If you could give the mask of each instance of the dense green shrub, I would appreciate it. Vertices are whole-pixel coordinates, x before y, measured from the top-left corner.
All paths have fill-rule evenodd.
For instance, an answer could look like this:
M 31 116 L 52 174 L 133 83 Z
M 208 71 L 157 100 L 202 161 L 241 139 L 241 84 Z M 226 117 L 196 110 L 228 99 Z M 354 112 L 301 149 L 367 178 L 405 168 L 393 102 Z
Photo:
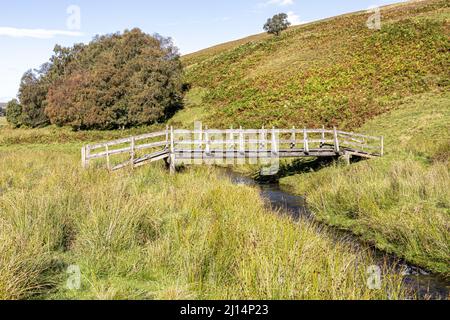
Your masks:
M 49 124 L 49 120 L 45 113 L 45 103 L 48 86 L 44 73 L 46 68 L 42 66 L 41 70 L 37 71 L 30 70 L 25 73 L 22 78 L 19 90 L 19 99 L 22 106 L 22 111 L 21 120 L 22 124 L 31 127 L 41 127 Z
M 22 113 L 22 107 L 16 99 L 12 99 L 7 105 L 6 110 L 6 115 L 7 121 L 15 127 L 18 127 L 22 125 L 22 121 L 21 117 Z

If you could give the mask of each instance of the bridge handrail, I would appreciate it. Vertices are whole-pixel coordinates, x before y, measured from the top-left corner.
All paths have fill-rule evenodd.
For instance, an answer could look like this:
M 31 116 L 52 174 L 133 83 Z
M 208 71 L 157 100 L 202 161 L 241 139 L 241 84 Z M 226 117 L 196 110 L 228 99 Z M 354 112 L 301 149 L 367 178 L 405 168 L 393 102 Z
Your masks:
M 363 153 L 369 156 L 384 156 L 384 138 L 333 129 L 299 129 L 295 128 L 289 129 L 231 129 L 220 130 L 207 128 L 191 130 L 168 128 L 164 131 L 150 133 L 91 145 L 87 145 L 82 148 L 82 162 L 84 167 L 88 166 L 90 160 L 106 158 L 110 170 L 110 156 L 122 154 L 130 154 L 131 158 L 127 163 L 134 164 L 136 152 L 164 147 L 145 156 L 150 159 L 152 154 L 160 158 L 164 150 L 168 153 L 181 152 L 185 150 L 176 148 L 175 144 L 179 146 L 188 145 L 194 145 L 208 153 L 211 151 L 211 147 L 216 145 L 239 146 L 239 151 L 243 150 L 246 144 L 272 145 L 272 152 L 276 152 L 280 144 L 289 144 L 291 149 L 302 145 L 305 153 L 309 152 L 311 145 L 320 144 L 320 149 L 327 144 L 339 155 L 344 148 L 346 152 Z M 140 141 L 164 137 L 164 140 L 155 141 L 139 144 Z M 225 135 L 225 139 L 213 140 L 214 135 Z M 274 134 L 283 135 L 290 134 L 289 138 L 278 137 Z M 193 137 L 185 140 L 180 139 L 182 135 Z M 379 142 L 379 145 L 369 144 L 369 141 Z M 121 148 L 114 149 L 115 146 L 128 145 Z M 312 137 L 313 134 L 320 134 L 320 137 Z M 256 140 L 253 135 L 259 135 Z M 94 152 L 101 149 L 105 149 L 100 152 Z M 124 167 L 126 163 L 118 166 Z
M 168 133 L 165 131 L 161 131 L 159 132 L 151 133 L 139 135 L 121 139 L 119 139 L 103 143 L 96 144 L 92 145 L 89 145 L 91 151 L 103 148 L 107 146 L 111 147 L 112 146 L 128 143 L 130 143 L 133 137 L 135 141 L 138 141 L 157 137 L 164 136 Z

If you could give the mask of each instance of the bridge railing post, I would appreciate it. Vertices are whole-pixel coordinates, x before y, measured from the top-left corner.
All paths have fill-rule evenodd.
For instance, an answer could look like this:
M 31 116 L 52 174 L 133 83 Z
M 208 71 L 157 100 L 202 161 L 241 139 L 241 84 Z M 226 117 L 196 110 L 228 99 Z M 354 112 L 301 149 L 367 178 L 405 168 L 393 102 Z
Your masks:
M 210 138 L 209 134 L 208 127 L 205 127 L 205 155 L 209 155 L 211 152 L 211 145 Z
M 243 129 L 244 128 L 240 127 L 239 134 L 239 152 L 241 155 L 245 154 L 245 139 Z
M 166 143 L 166 147 L 165 145 L 166 150 L 169 150 L 170 148 L 170 139 L 169 126 L 166 126 L 166 133 L 165 131 L 166 137 L 165 135 Z
M 325 126 L 322 126 L 321 137 L 320 149 L 321 147 L 322 149 L 325 145 Z
M 175 143 L 174 138 L 175 140 L 174 134 L 174 130 L 172 126 L 170 129 L 170 158 L 169 156 L 170 161 L 169 162 L 170 174 L 174 174 L 176 173 L 175 154 Z
M 277 155 L 278 153 L 278 144 L 276 132 L 275 128 L 273 126 L 272 133 L 272 146 L 271 150 L 273 155 Z
M 82 156 L 82 167 L 85 169 L 89 168 L 88 167 L 88 156 L 87 152 L 88 146 L 83 146 L 81 150 Z
M 340 146 L 339 141 L 338 132 L 336 127 L 334 127 L 334 145 L 335 151 L 336 153 L 340 153 Z
M 264 125 L 261 130 L 260 137 L 260 146 L 262 151 L 266 152 L 268 151 L 267 145 L 268 147 L 267 140 L 267 132 L 265 128 L 264 129 Z
M 132 168 L 134 168 L 135 154 L 135 137 L 133 137 L 131 138 L 130 155 L 130 164 Z
M 197 127 L 198 127 L 197 129 L 198 131 L 196 141 L 197 139 L 198 143 L 196 147 L 199 152 L 202 152 L 203 150 L 203 127 L 202 123 L 199 123 Z
M 232 165 L 236 162 L 234 162 L 235 158 L 235 145 L 234 130 L 232 126 L 231 126 L 229 130 L 225 135 L 226 139 L 226 151 L 225 164 L 228 165 Z
M 108 171 L 111 171 L 111 164 L 110 159 L 109 146 L 110 145 L 106 144 L 105 149 L 106 153 L 107 167 Z
M 306 128 L 304 128 L 304 150 L 307 155 L 310 151 L 309 146 L 308 136 L 308 133 Z
M 293 127 L 291 137 L 291 149 L 295 149 L 296 145 L 296 129 L 297 128 Z
M 236 160 L 236 164 L 239 165 L 244 165 L 246 160 L 245 159 L 245 137 L 244 132 L 242 127 L 240 127 L 238 132 L 239 138 L 238 155 L 236 155 L 237 159 Z

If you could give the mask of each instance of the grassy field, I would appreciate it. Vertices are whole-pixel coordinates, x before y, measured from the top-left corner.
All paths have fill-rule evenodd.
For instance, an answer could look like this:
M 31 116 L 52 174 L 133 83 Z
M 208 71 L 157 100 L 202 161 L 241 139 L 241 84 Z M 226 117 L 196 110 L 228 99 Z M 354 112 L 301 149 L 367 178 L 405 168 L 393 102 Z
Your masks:
M 402 98 L 437 89 L 444 91 L 449 89 L 448 63 L 450 7 L 448 1 L 434 0 L 409 2 L 401 5 L 382 8 L 382 31 L 369 30 L 366 26 L 366 21 L 370 14 L 362 12 L 291 28 L 279 37 L 270 37 L 266 35 L 258 35 L 229 43 L 186 56 L 183 60 L 186 67 L 186 80 L 194 89 L 189 93 L 186 108 L 172 122 L 178 125 L 190 125 L 193 119 L 200 118 L 211 127 L 227 127 L 231 125 L 247 127 L 286 127 L 338 126 L 343 129 L 358 129 L 365 121 L 396 108 Z
M 267 210 L 256 189 L 246 186 L 236 186 L 218 176 L 214 169 L 202 168 L 188 170 L 172 177 L 159 165 L 128 171 L 111 174 L 103 170 L 84 170 L 80 168 L 79 133 L 73 133 L 61 143 L 47 144 L 39 138 L 54 133 L 54 128 L 27 130 L 27 135 L 36 137 L 36 142 L 29 141 L 1 146 L 0 158 L 0 298 L 5 299 L 233 299 L 372 299 L 402 298 L 400 277 L 393 272 L 383 280 L 383 290 L 368 290 L 366 268 L 375 263 L 365 247 L 357 248 L 348 241 L 335 241 L 333 236 L 311 223 L 297 223 Z M 70 265 L 79 266 L 82 274 L 81 290 L 73 291 L 66 289 L 67 269 Z M 9 141 L 8 135 L 17 136 L 18 132 L 1 127 L 0 135 L 4 141 Z M 61 134 L 71 134 L 62 130 Z
M 112 174 L 98 169 L 82 170 L 80 164 L 80 147 L 84 144 L 123 137 L 159 129 L 155 127 L 106 132 L 74 132 L 67 128 L 11 129 L 0 117 L 0 299 L 363 299 L 396 299 L 405 297 L 400 276 L 386 267 L 382 290 L 368 290 L 366 269 L 377 262 L 365 246 L 356 246 L 348 240 L 339 239 L 314 223 L 296 222 L 267 209 L 256 188 L 233 185 L 211 168 L 191 168 L 171 177 L 160 164 Z M 366 28 L 367 13 L 356 13 L 292 28 L 278 38 L 260 34 L 183 57 L 187 80 L 192 86 L 185 100 L 185 108 L 168 123 L 178 127 L 191 126 L 194 121 L 201 120 L 211 127 L 244 126 L 337 126 L 386 137 L 387 157 L 345 166 L 335 165 L 319 171 L 283 178 L 282 183 L 307 196 L 308 203 L 319 220 L 353 232 L 382 249 L 449 277 L 449 169 L 450 97 L 446 92 L 450 83 L 448 75 L 449 24 L 450 12 L 448 1 L 431 0 L 386 7 L 382 10 L 384 27 L 379 33 Z M 79 266 L 82 276 L 81 289 L 67 290 L 67 270 L 70 265 Z
M 362 127 L 362 131 L 376 132 L 385 136 L 387 155 L 383 158 L 357 163 L 349 167 L 336 165 L 311 173 L 291 176 L 283 179 L 282 183 L 291 186 L 296 192 L 307 195 L 309 205 L 319 219 L 333 225 L 353 231 L 364 239 L 377 245 L 380 249 L 397 254 L 409 261 L 450 277 L 449 261 L 450 253 L 450 179 L 449 166 L 450 144 L 450 94 L 428 94 L 423 96 L 410 98 L 403 102 L 399 109 L 368 122 Z

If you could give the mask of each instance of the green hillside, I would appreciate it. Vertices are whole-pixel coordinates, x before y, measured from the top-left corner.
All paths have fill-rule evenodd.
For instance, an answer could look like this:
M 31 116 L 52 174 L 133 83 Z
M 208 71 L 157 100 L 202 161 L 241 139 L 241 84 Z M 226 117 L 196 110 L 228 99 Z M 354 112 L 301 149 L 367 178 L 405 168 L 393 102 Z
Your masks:
M 186 68 L 186 81 L 193 86 L 186 99 L 186 108 L 171 121 L 175 124 L 186 125 L 195 120 L 202 120 L 211 126 L 220 127 L 241 125 L 246 127 L 271 126 L 298 126 L 337 125 L 342 128 L 353 129 L 361 126 L 366 120 L 395 108 L 400 99 L 419 93 L 449 89 L 448 67 L 450 4 L 445 0 L 413 2 L 382 8 L 382 31 L 369 30 L 365 24 L 370 14 L 363 12 L 351 14 L 291 28 L 279 38 L 262 34 L 214 47 L 183 57 Z

